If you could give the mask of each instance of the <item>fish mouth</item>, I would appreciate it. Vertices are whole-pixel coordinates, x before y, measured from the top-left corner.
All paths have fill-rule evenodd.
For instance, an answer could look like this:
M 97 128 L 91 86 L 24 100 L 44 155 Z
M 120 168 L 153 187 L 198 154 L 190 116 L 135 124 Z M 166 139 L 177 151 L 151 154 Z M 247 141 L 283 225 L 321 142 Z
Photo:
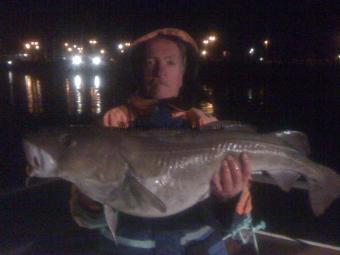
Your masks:
M 31 177 L 36 176 L 47 176 L 54 171 L 57 167 L 56 161 L 53 158 L 50 154 L 29 141 L 25 140 L 23 142 L 24 151 L 26 158 L 28 162 L 28 165 L 26 169 L 26 173 Z

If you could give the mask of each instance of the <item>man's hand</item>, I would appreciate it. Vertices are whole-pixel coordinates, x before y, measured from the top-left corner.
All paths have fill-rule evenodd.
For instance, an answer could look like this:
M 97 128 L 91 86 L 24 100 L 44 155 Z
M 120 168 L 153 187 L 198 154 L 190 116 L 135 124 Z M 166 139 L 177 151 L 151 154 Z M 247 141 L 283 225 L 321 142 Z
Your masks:
M 235 159 L 235 157 L 228 155 L 223 161 L 220 169 L 213 177 L 211 182 L 212 194 L 213 194 L 223 201 L 225 201 L 235 196 L 241 192 L 248 184 L 251 177 L 251 164 L 248 155 L 244 153 L 242 153 L 239 160 Z

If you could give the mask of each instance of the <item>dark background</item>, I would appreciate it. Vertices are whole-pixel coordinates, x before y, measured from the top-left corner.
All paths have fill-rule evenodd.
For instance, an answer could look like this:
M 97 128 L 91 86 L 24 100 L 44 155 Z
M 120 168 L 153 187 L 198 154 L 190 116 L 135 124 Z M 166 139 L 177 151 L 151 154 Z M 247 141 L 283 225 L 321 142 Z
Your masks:
M 338 6 L 335 1 L 214 1 L 210 2 L 186 1 L 168 3 L 128 1 L 0 1 L 0 56 L 14 53 L 21 48 L 24 40 L 39 39 L 45 47 L 52 47 L 62 41 L 82 38 L 85 42 L 93 36 L 113 47 L 113 40 L 132 40 L 145 33 L 157 28 L 168 26 L 181 28 L 189 32 L 198 41 L 211 32 L 218 34 L 218 43 L 229 50 L 234 59 L 221 61 L 201 61 L 200 84 L 207 88 L 201 92 L 200 103 L 210 102 L 214 107 L 214 114 L 221 119 L 240 120 L 255 124 L 262 131 L 270 131 L 288 129 L 303 131 L 309 136 L 312 148 L 312 159 L 334 169 L 339 173 L 340 165 L 339 151 L 340 81 L 339 64 L 336 60 L 340 45 Z M 0 220 L 0 251 L 10 255 L 14 248 L 37 247 L 54 252 L 63 247 L 69 251 L 78 250 L 83 237 L 92 236 L 93 232 L 80 229 L 71 219 L 68 208 L 69 185 L 59 182 L 25 189 L 25 162 L 21 146 L 22 137 L 28 129 L 49 125 L 90 124 L 98 120 L 105 111 L 116 104 L 120 97 L 117 80 L 118 64 L 111 64 L 105 69 L 96 71 L 72 70 L 58 63 L 37 65 L 32 63 L 23 67 L 6 67 L 1 64 L 0 75 Z M 254 185 L 252 189 L 254 200 L 254 220 L 266 220 L 268 231 L 339 246 L 339 198 L 321 217 L 315 217 L 312 213 L 306 192 L 297 190 L 285 193 L 270 185 Z M 76 75 L 81 75 L 84 82 L 84 110 L 81 114 L 69 109 L 65 88 L 66 80 L 72 81 Z M 270 38 L 270 57 L 276 61 L 263 63 L 250 61 L 246 56 L 250 47 L 255 44 L 259 45 L 264 38 Z M 28 74 L 35 85 L 39 79 L 41 87 L 41 104 L 43 111 L 30 113 L 25 79 Z M 90 92 L 94 75 L 99 75 L 103 85 L 100 90 L 103 109 L 99 115 L 91 112 Z M 76 91 L 71 96 L 72 106 L 76 100 Z M 249 98 L 248 93 L 251 88 L 253 97 Z

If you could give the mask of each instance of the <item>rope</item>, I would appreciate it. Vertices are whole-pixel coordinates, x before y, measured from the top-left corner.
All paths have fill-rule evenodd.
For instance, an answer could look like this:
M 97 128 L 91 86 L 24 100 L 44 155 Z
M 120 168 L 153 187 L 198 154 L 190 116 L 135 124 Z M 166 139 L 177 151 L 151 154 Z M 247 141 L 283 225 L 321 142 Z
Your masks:
M 233 239 L 240 239 L 242 244 L 244 245 L 248 243 L 249 241 L 249 233 L 251 233 L 252 238 L 255 250 L 258 255 L 259 253 L 259 249 L 257 239 L 255 232 L 259 230 L 262 230 L 266 228 L 266 225 L 264 221 L 260 221 L 260 223 L 255 226 L 253 226 L 251 217 L 247 217 L 235 227 L 232 227 L 233 230 L 227 232 L 229 233 L 223 237 L 222 240 L 226 240 L 230 238 Z

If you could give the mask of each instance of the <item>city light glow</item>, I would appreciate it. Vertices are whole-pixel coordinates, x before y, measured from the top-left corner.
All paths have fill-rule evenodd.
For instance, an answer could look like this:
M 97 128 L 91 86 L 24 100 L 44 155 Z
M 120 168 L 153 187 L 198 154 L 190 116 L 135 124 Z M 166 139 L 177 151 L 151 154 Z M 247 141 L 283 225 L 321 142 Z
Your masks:
M 124 46 L 121 42 L 119 45 L 118 43 L 118 49 L 120 49 L 120 50 L 124 48 Z
M 205 50 L 204 49 L 201 53 L 201 55 L 206 56 L 207 55 L 207 51 Z
M 264 60 L 263 57 L 260 57 L 259 60 L 260 61 L 262 62 Z
M 68 48 L 68 51 L 71 52 L 74 50 L 72 48 Z
M 252 55 L 255 53 L 255 49 L 253 48 L 252 47 L 249 51 L 249 54 Z
M 64 46 L 67 47 L 70 45 L 66 42 L 65 44 L 64 42 Z
M 76 89 L 79 90 L 81 88 L 82 80 L 80 75 L 76 75 L 74 78 L 74 84 Z
M 203 44 L 207 45 L 209 42 L 209 40 L 203 40 Z
M 103 49 L 101 49 L 100 52 L 101 54 L 105 54 L 105 50 Z
M 78 55 L 76 55 L 72 57 L 72 64 L 78 66 L 82 63 L 82 57 Z
M 216 41 L 216 37 L 214 36 L 209 36 L 209 41 L 213 41 L 212 42 Z
M 266 41 L 265 39 L 263 43 L 264 45 L 266 48 L 269 44 L 269 40 L 266 39 Z
M 32 46 L 28 43 L 26 43 L 25 46 L 26 49 L 30 49 L 31 47 Z
M 96 56 L 92 58 L 92 63 L 93 65 L 97 65 L 101 64 L 101 58 L 98 56 Z
M 8 61 L 7 62 L 8 65 L 12 65 L 13 63 L 14 62 L 10 60 Z
M 98 43 L 97 40 L 89 40 L 89 44 L 94 45 Z
M 94 85 L 95 89 L 98 89 L 100 86 L 100 78 L 97 74 L 94 78 Z

